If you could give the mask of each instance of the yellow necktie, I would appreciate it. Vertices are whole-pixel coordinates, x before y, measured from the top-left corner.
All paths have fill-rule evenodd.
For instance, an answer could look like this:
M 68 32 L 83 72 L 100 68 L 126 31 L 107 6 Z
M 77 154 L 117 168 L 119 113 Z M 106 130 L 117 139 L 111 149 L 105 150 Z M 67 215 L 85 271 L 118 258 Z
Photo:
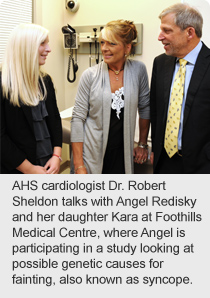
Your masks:
M 178 151 L 178 137 L 180 121 L 181 110 L 183 98 L 184 90 L 184 86 L 186 67 L 187 61 L 183 59 L 180 59 L 179 62 L 180 66 L 175 78 L 171 95 L 169 108 L 167 121 L 166 125 L 165 138 L 164 146 L 167 153 L 170 158 Z

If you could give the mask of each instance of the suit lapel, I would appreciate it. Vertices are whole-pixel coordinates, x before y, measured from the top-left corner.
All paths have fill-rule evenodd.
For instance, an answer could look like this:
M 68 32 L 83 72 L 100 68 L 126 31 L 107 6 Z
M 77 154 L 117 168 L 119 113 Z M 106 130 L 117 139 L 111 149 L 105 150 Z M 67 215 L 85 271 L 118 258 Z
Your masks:
M 196 93 L 208 67 L 209 67 L 210 59 L 209 60 L 210 55 L 210 51 L 203 43 L 203 45 L 197 59 L 188 89 L 185 107 L 184 116 L 184 121 L 183 125 L 185 125 L 188 118 L 191 107 Z

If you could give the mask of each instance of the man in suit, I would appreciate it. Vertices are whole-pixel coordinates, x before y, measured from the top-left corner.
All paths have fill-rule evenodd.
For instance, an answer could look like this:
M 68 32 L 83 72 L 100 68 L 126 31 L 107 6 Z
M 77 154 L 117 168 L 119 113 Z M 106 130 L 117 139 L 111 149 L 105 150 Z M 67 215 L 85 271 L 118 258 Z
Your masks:
M 163 11 L 159 17 L 161 21 L 160 32 L 158 39 L 164 46 L 165 53 L 155 58 L 153 66 L 151 85 L 151 116 L 152 138 L 152 147 L 151 162 L 153 163 L 154 173 L 166 174 L 167 173 L 175 174 L 196 173 L 210 173 L 210 51 L 201 40 L 203 20 L 201 14 L 196 10 L 188 5 L 179 3 L 171 6 Z M 177 136 L 172 137 L 176 139 L 176 143 L 173 148 L 167 151 L 167 143 L 170 138 L 171 142 L 173 130 L 166 128 L 170 120 L 169 118 L 170 106 L 174 100 L 176 104 L 176 97 L 171 95 L 172 92 L 176 74 L 179 70 L 181 58 L 186 61 L 185 72 L 182 101 L 180 108 L 180 114 L 178 119 L 177 132 Z

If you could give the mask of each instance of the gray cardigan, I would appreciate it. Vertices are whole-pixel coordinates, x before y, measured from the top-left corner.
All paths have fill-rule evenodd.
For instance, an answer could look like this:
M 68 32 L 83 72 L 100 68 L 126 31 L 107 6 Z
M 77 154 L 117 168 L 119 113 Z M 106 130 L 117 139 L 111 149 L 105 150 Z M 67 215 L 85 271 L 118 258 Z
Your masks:
M 108 138 L 110 121 L 111 107 L 111 100 L 112 100 L 110 83 L 107 64 L 104 62 L 89 68 L 83 73 L 80 81 L 75 103 L 71 124 L 71 142 L 83 142 L 83 157 L 88 173 L 95 174 L 99 174 L 102 172 L 103 160 L 105 154 Z M 134 169 L 133 160 L 134 137 L 136 120 L 137 108 L 142 119 L 150 119 L 148 78 L 145 65 L 139 61 L 127 59 L 124 68 L 124 100 L 125 104 L 124 109 L 124 147 L 125 169 L 125 174 L 132 174 Z

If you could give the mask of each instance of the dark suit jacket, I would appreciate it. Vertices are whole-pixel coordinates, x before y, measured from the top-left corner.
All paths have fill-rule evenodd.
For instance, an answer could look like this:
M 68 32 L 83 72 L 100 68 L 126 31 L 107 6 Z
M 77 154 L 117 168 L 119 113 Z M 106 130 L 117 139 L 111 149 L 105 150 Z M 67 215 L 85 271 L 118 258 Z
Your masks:
M 2 87 L 0 91 L 1 111 L 1 161 L 0 159 L 1 164 L 0 173 L 20 173 L 16 169 L 26 158 L 33 164 L 35 164 L 36 158 L 36 142 L 34 133 L 32 115 L 31 108 L 28 106 L 15 107 L 10 104 L 9 100 L 2 96 Z M 54 87 L 51 78 L 47 75 L 44 79 L 47 91 L 46 106 L 49 115 L 46 117 L 46 121 L 49 131 L 51 137 L 52 147 L 58 146 L 62 148 L 62 131 L 60 115 L 57 107 Z
M 185 173 L 210 173 L 210 49 L 203 45 L 197 59 L 191 79 L 186 99 L 184 115 L 182 142 L 182 149 L 184 168 Z M 164 146 L 164 139 L 170 91 L 176 59 L 177 58 L 163 54 L 154 59 L 151 87 L 151 114 L 152 136 L 152 149 L 154 153 L 154 173 L 158 162 L 161 162 L 160 156 Z

